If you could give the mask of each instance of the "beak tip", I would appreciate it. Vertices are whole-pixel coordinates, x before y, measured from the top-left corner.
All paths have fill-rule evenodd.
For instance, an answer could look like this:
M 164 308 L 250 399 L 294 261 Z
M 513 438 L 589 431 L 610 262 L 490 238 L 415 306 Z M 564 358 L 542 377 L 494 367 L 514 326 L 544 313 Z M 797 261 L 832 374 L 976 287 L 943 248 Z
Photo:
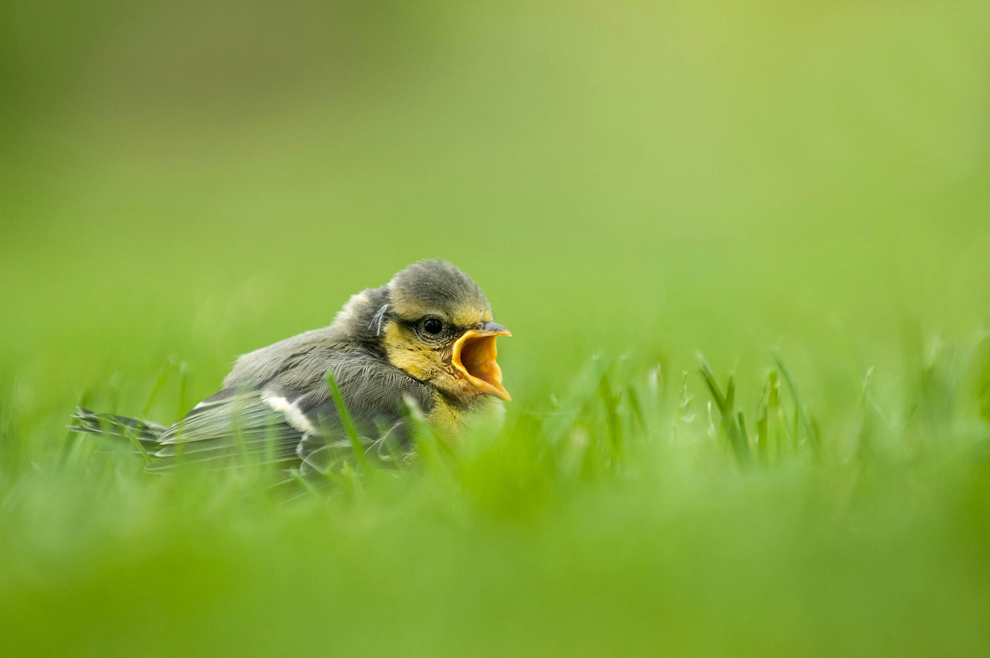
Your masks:
M 485 322 L 481 325 L 483 333 L 496 336 L 512 336 L 511 332 L 506 327 L 494 322 Z

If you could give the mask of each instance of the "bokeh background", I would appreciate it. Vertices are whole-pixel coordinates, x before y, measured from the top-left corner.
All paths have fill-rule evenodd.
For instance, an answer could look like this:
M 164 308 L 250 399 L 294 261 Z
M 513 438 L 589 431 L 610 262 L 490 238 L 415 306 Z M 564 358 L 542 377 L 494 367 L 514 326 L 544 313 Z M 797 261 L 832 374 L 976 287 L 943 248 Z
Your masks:
M 685 353 L 704 348 L 717 361 L 789 341 L 798 349 L 866 350 L 872 358 L 912 321 L 931 333 L 967 331 L 986 319 L 990 288 L 990 155 L 990 10 L 984 2 L 535 2 L 490 4 L 426 2 L 144 2 L 36 3 L 4 2 L 0 54 L 3 171 L 0 201 L 0 352 L 7 368 L 29 364 L 58 370 L 77 386 L 110 356 L 125 373 L 141 373 L 172 351 L 189 357 L 211 387 L 232 355 L 329 321 L 349 293 L 382 283 L 407 263 L 425 257 L 449 258 L 479 280 L 517 339 L 503 347 L 511 381 L 522 384 L 530 357 L 580 344 L 563 355 L 609 346 Z M 116 333 L 130 337 L 124 346 L 105 339 Z
M 897 389 L 905 367 L 942 342 L 973 340 L 990 322 L 990 5 L 985 0 L 473 2 L 178 0 L 166 2 L 5 0 L 0 7 L 0 381 L 9 418 L 31 429 L 31 445 L 63 435 L 64 418 L 81 398 L 123 413 L 138 414 L 170 356 L 186 368 L 189 391 L 163 390 L 153 414 L 163 423 L 215 389 L 236 355 L 329 322 L 350 293 L 386 282 L 395 271 L 422 257 L 449 258 L 480 282 L 513 338 L 500 345 L 507 386 L 523 409 L 564 390 L 593 353 L 661 363 L 675 382 L 703 350 L 720 372 L 736 371 L 742 397 L 755 401 L 772 349 L 785 353 L 827 430 L 832 413 L 859 395 L 855 385 L 871 367 L 877 388 Z M 24 442 L 5 459 L 27 468 L 34 450 Z M 213 552 L 195 567 L 212 574 Z M 110 594 L 80 589 L 76 601 Z

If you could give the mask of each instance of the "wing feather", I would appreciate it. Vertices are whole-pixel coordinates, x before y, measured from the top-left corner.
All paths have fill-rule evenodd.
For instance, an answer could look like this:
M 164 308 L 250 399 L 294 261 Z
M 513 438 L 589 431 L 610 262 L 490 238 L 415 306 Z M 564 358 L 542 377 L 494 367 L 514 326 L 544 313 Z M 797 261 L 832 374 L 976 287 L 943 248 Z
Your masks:
M 224 468 L 250 462 L 296 462 L 305 474 L 323 472 L 353 458 L 353 451 L 323 378 L 311 377 L 307 386 L 299 386 L 303 378 L 290 370 L 256 386 L 225 389 L 198 404 L 186 417 L 162 433 L 156 443 L 155 460 L 148 466 L 149 470 L 167 470 L 182 462 L 206 463 L 209 467 Z M 427 411 L 432 402 L 432 389 L 370 354 L 339 354 L 324 365 L 335 373 L 348 412 L 358 429 L 360 446 L 375 459 L 387 462 L 407 447 L 408 439 L 402 421 L 402 397 L 411 394 Z

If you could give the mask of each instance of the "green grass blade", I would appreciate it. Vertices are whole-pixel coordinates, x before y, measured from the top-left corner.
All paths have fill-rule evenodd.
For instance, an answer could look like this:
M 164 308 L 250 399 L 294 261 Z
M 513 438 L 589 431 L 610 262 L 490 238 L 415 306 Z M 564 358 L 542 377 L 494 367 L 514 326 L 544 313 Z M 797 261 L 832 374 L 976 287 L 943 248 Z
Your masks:
M 328 386 L 340 420 L 352 449 L 356 461 L 360 469 L 364 472 L 369 472 L 370 468 L 355 425 L 347 409 L 332 371 L 328 370 L 325 376 L 325 380 Z
M 728 412 L 730 408 L 728 404 L 727 397 L 718 382 L 710 365 L 707 361 L 703 354 L 699 352 L 698 356 L 701 366 L 701 372 L 719 411 L 724 415 Z
M 168 378 L 175 366 L 176 360 L 174 355 L 168 357 L 160 370 L 147 400 L 142 410 L 140 417 L 143 419 L 148 417 L 153 407 L 154 403 Z
M 783 359 L 779 354 L 774 354 L 774 358 L 780 371 L 782 374 L 795 401 L 796 411 L 808 437 L 815 454 L 820 456 L 821 448 L 821 440 L 818 427 L 811 417 L 807 405 L 793 376 Z

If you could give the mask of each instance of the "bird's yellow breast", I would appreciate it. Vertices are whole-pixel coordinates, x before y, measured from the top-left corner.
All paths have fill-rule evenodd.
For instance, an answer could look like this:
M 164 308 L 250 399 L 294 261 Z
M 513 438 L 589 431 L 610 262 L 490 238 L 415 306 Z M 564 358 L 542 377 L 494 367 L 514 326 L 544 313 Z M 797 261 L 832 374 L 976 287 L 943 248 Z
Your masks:
M 427 415 L 427 421 L 435 431 L 446 439 L 453 440 L 457 435 L 467 419 L 464 409 L 451 404 L 447 397 L 435 390 L 433 407 Z
M 501 401 L 491 396 L 486 396 L 474 399 L 471 403 L 466 405 L 458 402 L 436 390 L 434 394 L 433 405 L 427 416 L 427 420 L 433 429 L 442 437 L 453 443 L 461 436 L 466 426 L 479 426 L 496 427 L 501 426 L 504 420 L 505 408 Z

